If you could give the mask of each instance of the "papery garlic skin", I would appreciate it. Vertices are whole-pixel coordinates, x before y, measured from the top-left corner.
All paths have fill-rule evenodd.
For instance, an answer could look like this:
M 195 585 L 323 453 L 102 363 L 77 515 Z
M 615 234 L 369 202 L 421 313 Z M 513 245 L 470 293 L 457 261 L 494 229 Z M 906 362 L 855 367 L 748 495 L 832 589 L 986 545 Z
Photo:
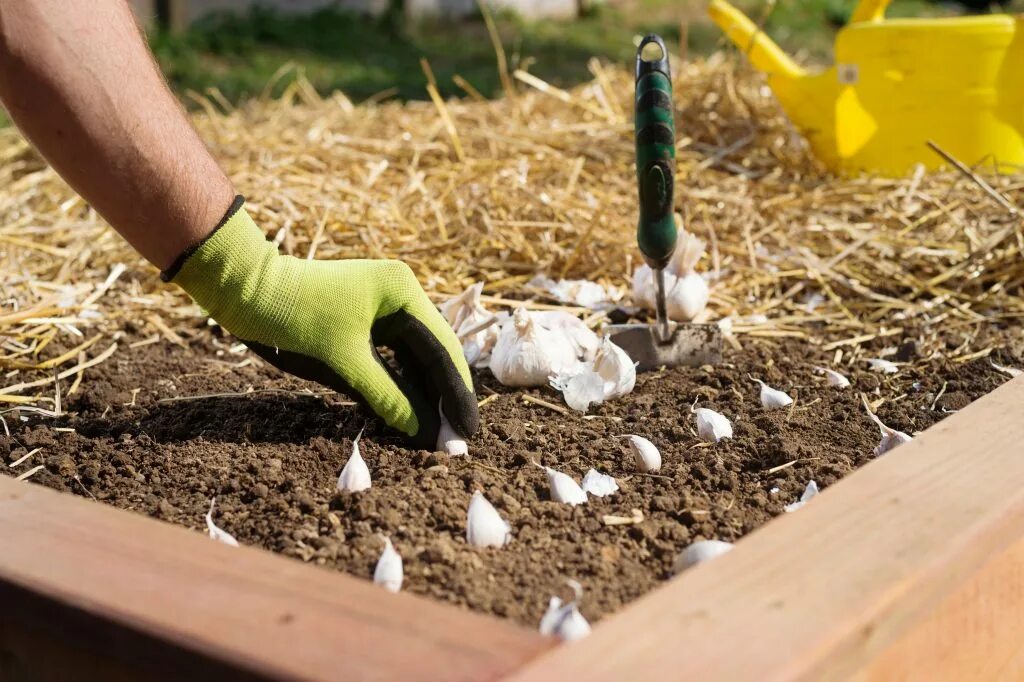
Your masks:
M 1024 375 L 1024 370 L 1006 366 L 1000 365 L 991 360 L 990 361 L 991 366 L 998 371 L 1003 373 L 1013 378 L 1015 378 Z
M 582 480 L 581 487 L 586 494 L 598 497 L 602 497 L 610 495 L 618 491 L 619 487 L 616 481 L 612 476 L 598 472 L 596 469 L 590 468 Z
M 828 386 L 839 388 L 848 388 L 851 384 L 848 378 L 839 372 L 824 367 L 816 366 L 812 369 L 818 373 L 825 374 Z
M 777 409 L 791 405 L 793 403 L 793 399 L 783 391 L 775 389 L 769 386 L 765 382 L 755 379 L 753 380 L 760 385 L 760 401 L 763 408 L 769 410 Z
M 692 543 L 675 557 L 673 568 L 677 574 L 697 564 L 713 559 L 732 550 L 734 546 L 732 543 L 716 540 L 703 540 Z
M 815 481 L 811 480 L 807 485 L 799 500 L 784 507 L 784 511 L 788 513 L 796 511 L 804 506 L 808 502 L 819 494 L 819 489 Z
M 215 503 L 215 498 L 212 497 L 209 510 L 205 516 L 206 523 L 209 537 L 222 543 L 234 547 L 238 547 L 239 543 L 231 534 L 218 527 L 214 522 L 212 517 Z
M 733 430 L 731 422 L 723 415 L 713 410 L 706 408 L 698 408 L 692 407 L 690 411 L 694 414 L 697 427 L 698 436 L 705 442 L 717 443 L 723 439 L 733 437 Z
M 573 478 L 564 473 L 548 467 L 542 467 L 545 471 L 548 478 L 550 494 L 553 501 L 568 504 L 572 506 L 576 506 L 587 502 L 587 497 L 585 492 Z
M 590 406 L 602 403 L 605 395 L 605 382 L 602 377 L 586 365 L 581 365 L 566 372 L 550 378 L 550 387 L 561 392 L 566 403 L 571 409 L 584 414 Z
M 342 470 L 337 481 L 337 490 L 344 492 L 361 492 L 371 487 L 371 477 L 367 466 L 360 453 L 359 442 L 362 433 L 362 429 L 353 442 L 351 455 Z
M 573 367 L 577 361 L 576 350 L 572 343 L 564 334 L 551 331 L 537 324 L 525 308 L 521 307 L 516 309 L 512 317 L 502 325 L 497 342 L 491 354 L 490 368 L 495 377 L 504 385 L 521 387 L 542 386 L 548 383 L 550 377 Z
M 543 275 L 537 275 L 527 284 L 544 290 L 558 301 L 589 308 L 602 308 L 608 306 L 622 299 L 623 293 L 619 288 L 604 285 L 586 280 L 553 280 Z
M 465 440 L 455 431 L 439 406 L 440 426 L 436 447 L 437 451 L 446 453 L 450 456 L 463 456 L 468 455 L 468 446 Z
M 394 548 L 389 538 L 383 537 L 385 545 L 381 555 L 376 565 L 372 582 L 383 587 L 390 592 L 395 593 L 400 591 L 404 578 L 403 560 L 399 554 Z
M 912 440 L 911 436 L 905 433 L 892 428 L 884 424 L 871 410 L 866 399 L 862 396 L 865 408 L 869 416 L 878 427 L 881 435 L 881 439 L 878 446 L 874 449 L 873 454 L 876 457 L 883 455 L 899 446 Z
M 869 363 L 871 370 L 885 374 L 895 374 L 900 370 L 899 365 L 888 360 L 876 358 L 869 358 L 865 361 Z
M 635 386 L 636 376 L 636 364 L 623 349 L 612 342 L 610 338 L 606 337 L 602 340 L 601 345 L 594 358 L 594 369 L 604 381 L 604 398 L 608 400 L 617 399 L 629 394 Z
M 473 492 L 467 515 L 467 524 L 466 537 L 469 544 L 476 547 L 503 547 L 511 538 L 511 527 L 499 514 L 496 510 L 480 491 Z
M 573 347 L 578 360 L 592 360 L 600 347 L 600 339 L 595 332 L 591 329 L 579 318 L 564 311 L 537 311 L 531 313 L 532 320 L 547 330 L 562 335 Z
M 651 441 L 641 436 L 633 434 L 629 434 L 622 437 L 627 439 L 628 444 L 633 455 L 637 470 L 644 473 L 654 473 L 660 470 L 662 465 L 662 458 L 659 450 Z
M 439 306 L 441 312 L 460 340 L 467 363 L 474 367 L 486 367 L 489 361 L 491 352 L 498 339 L 499 325 L 493 324 L 479 331 L 474 331 L 494 316 L 481 305 L 480 298 L 482 293 L 483 283 L 479 282 L 470 286 L 463 292 L 447 301 Z

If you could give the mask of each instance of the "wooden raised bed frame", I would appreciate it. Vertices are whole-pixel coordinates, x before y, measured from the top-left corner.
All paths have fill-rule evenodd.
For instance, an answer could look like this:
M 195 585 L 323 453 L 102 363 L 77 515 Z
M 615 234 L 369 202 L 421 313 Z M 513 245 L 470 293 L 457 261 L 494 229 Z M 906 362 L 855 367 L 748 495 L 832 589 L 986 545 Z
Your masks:
M 778 518 L 741 541 L 733 552 L 689 571 L 597 625 L 589 639 L 561 647 L 525 628 L 411 595 L 391 595 L 366 582 L 251 548 L 233 549 L 182 528 L 0 476 L 0 679 L 469 679 L 561 680 L 628 679 L 756 680 L 781 679 L 1018 679 L 1024 676 L 1024 377 L 1010 382 L 898 449 L 831 487 L 799 513 Z

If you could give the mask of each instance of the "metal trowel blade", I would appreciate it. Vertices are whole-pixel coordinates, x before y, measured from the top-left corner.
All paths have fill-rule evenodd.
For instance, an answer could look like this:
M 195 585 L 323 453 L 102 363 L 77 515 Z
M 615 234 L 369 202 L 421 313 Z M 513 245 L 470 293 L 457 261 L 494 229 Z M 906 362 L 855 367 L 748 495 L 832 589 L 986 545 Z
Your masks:
M 610 325 L 607 330 L 613 343 L 623 349 L 638 365 L 640 371 L 656 369 L 660 367 L 716 365 L 722 361 L 722 334 L 718 325 L 713 323 L 699 324 L 673 324 L 670 337 L 666 343 L 659 342 L 655 327 L 647 324 L 630 324 Z

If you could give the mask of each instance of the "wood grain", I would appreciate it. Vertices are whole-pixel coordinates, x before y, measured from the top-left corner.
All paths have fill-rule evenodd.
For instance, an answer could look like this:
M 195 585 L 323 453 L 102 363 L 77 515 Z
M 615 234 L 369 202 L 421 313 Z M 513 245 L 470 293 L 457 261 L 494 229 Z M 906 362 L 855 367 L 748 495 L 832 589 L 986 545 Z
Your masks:
M 192 531 L 0 475 L 0 679 L 141 679 L 480 680 L 500 678 L 551 645 L 547 640 L 525 628 L 406 594 L 392 595 L 367 582 L 251 548 L 230 548 Z
M 732 552 L 689 571 L 598 625 L 589 638 L 538 657 L 511 678 L 517 680 L 585 679 L 798 680 L 878 679 L 1005 679 L 1020 671 L 1024 588 L 1024 377 L 1010 382 L 932 428 L 914 440 L 832 486 L 799 512 L 779 518 L 740 542 Z

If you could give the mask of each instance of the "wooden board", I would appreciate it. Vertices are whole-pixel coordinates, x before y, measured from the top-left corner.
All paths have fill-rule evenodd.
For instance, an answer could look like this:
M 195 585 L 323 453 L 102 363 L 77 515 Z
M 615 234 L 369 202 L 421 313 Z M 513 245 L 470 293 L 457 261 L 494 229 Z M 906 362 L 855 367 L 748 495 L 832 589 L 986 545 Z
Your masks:
M 549 647 L 551 642 L 526 629 L 429 600 L 402 594 L 394 596 L 367 582 L 251 548 L 231 548 L 192 531 L 0 475 L 0 679 L 213 679 L 478 680 L 499 678 Z
M 1024 378 L 1018 378 L 936 425 L 916 439 L 840 481 L 798 512 L 783 516 L 747 537 L 730 553 L 691 570 L 598 625 L 590 637 L 537 658 L 512 677 L 516 680 L 619 680 L 623 679 L 750 680 L 938 680 L 1021 679 L 1024 668 Z

